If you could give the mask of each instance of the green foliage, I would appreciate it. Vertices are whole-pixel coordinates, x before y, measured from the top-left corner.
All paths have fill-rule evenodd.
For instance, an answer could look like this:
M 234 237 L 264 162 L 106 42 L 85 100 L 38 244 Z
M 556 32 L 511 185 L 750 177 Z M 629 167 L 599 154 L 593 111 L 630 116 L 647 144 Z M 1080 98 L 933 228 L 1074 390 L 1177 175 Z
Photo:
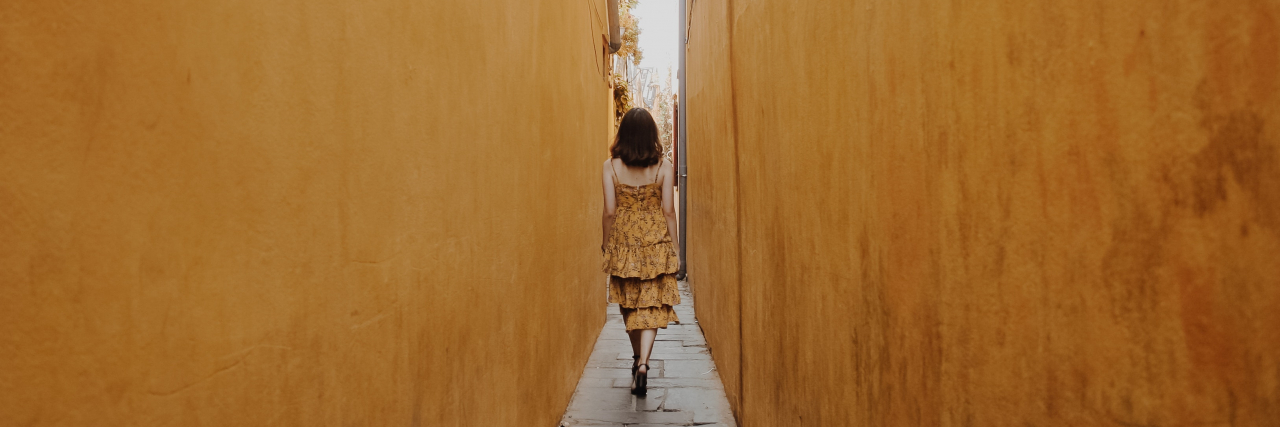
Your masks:
M 615 118 L 615 127 L 620 123 L 621 119 L 631 107 L 632 103 L 632 97 L 629 89 L 629 85 L 624 76 L 613 73 L 612 78 L 614 100 Z
M 621 31 L 622 46 L 616 54 L 620 57 L 629 58 L 634 65 L 638 66 L 643 58 L 643 52 L 638 46 L 638 41 L 641 31 L 638 26 L 638 19 L 634 16 L 630 12 L 633 7 L 638 4 L 639 0 L 620 0 L 619 7 L 619 16 Z
M 643 52 L 638 46 L 638 41 L 641 31 L 638 26 L 638 20 L 630 11 L 640 0 L 619 0 L 619 16 L 622 44 L 616 54 L 619 61 L 629 61 L 632 66 L 638 67 L 643 57 Z M 610 71 L 613 88 L 615 116 L 615 127 L 619 123 L 623 115 L 634 105 L 632 94 L 625 76 Z

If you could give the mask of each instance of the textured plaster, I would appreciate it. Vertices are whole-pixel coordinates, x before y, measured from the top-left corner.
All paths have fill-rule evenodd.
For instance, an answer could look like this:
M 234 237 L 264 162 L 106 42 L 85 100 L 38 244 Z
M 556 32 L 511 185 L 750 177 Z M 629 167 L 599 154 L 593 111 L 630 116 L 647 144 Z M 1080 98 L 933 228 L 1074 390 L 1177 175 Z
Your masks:
M 85 2 L 15 0 L 0 2 L 0 325 L 0 426 L 461 425 L 553 425 L 567 404 L 605 314 L 598 257 L 599 165 L 612 111 L 601 55 L 605 1 L 377 1 Z
M 688 57 L 690 277 L 704 330 L 741 425 L 1276 425 L 1280 412 L 1280 163 L 1280 5 L 1273 1 L 865 1 L 810 3 L 762 0 L 694 1 Z

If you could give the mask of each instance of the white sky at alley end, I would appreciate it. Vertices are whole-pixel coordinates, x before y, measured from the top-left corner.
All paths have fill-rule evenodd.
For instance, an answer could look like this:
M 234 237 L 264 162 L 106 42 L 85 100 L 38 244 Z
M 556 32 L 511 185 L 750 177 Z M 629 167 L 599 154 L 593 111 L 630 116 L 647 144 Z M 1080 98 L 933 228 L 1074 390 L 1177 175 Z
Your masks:
M 641 31 L 637 44 L 644 54 L 640 67 L 647 68 L 654 68 L 657 74 L 655 77 L 660 85 L 665 82 L 668 66 L 672 74 L 672 84 L 675 85 L 678 69 L 679 27 L 678 0 L 640 0 L 630 12 L 638 19 L 638 26 Z

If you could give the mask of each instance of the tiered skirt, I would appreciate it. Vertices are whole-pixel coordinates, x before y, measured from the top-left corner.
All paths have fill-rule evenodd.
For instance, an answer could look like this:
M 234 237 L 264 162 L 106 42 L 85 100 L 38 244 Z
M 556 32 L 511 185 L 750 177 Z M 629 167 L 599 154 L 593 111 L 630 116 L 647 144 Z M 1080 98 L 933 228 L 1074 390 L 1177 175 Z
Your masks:
M 672 322 L 678 323 L 679 319 L 672 307 L 680 303 L 677 279 L 671 274 L 661 274 L 651 279 L 630 278 L 611 276 L 608 291 L 608 302 L 618 304 L 627 330 L 665 328 Z
M 673 308 L 681 302 L 677 281 L 674 276 L 680 266 L 673 243 L 668 233 L 666 218 L 656 203 L 652 203 L 654 209 L 634 209 L 624 208 L 626 194 L 619 192 L 620 200 L 614 231 L 606 243 L 602 269 L 609 276 L 608 302 L 619 304 L 627 330 L 665 328 L 672 322 L 680 322 Z M 653 200 L 660 200 L 660 196 L 655 187 L 644 187 L 645 196 Z M 629 205 L 638 205 L 639 201 L 632 201 Z

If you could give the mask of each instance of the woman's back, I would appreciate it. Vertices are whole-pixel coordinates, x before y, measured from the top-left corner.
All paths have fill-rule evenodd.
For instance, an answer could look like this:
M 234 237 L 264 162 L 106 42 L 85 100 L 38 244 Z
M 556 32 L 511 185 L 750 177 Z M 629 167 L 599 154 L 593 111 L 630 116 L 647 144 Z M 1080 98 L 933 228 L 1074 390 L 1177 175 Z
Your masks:
M 660 211 L 662 207 L 662 197 L 660 175 L 662 162 L 638 173 L 631 169 L 639 169 L 627 167 L 623 164 L 624 174 L 631 175 L 628 180 L 636 183 L 635 175 L 647 176 L 649 183 L 635 185 L 624 183 L 618 174 L 619 164 L 623 163 L 618 159 L 612 159 L 611 164 L 614 174 L 614 189 L 617 211 Z M 650 173 L 647 169 L 654 169 Z
M 674 273 L 678 268 L 678 258 L 668 228 L 667 217 L 663 211 L 662 162 L 648 168 L 627 168 L 619 159 L 612 159 L 611 163 L 616 211 L 612 232 L 605 246 L 604 271 L 609 274 L 622 277 L 652 278 L 662 274 Z M 647 180 L 636 179 L 647 174 Z M 630 184 L 621 179 L 627 179 Z

